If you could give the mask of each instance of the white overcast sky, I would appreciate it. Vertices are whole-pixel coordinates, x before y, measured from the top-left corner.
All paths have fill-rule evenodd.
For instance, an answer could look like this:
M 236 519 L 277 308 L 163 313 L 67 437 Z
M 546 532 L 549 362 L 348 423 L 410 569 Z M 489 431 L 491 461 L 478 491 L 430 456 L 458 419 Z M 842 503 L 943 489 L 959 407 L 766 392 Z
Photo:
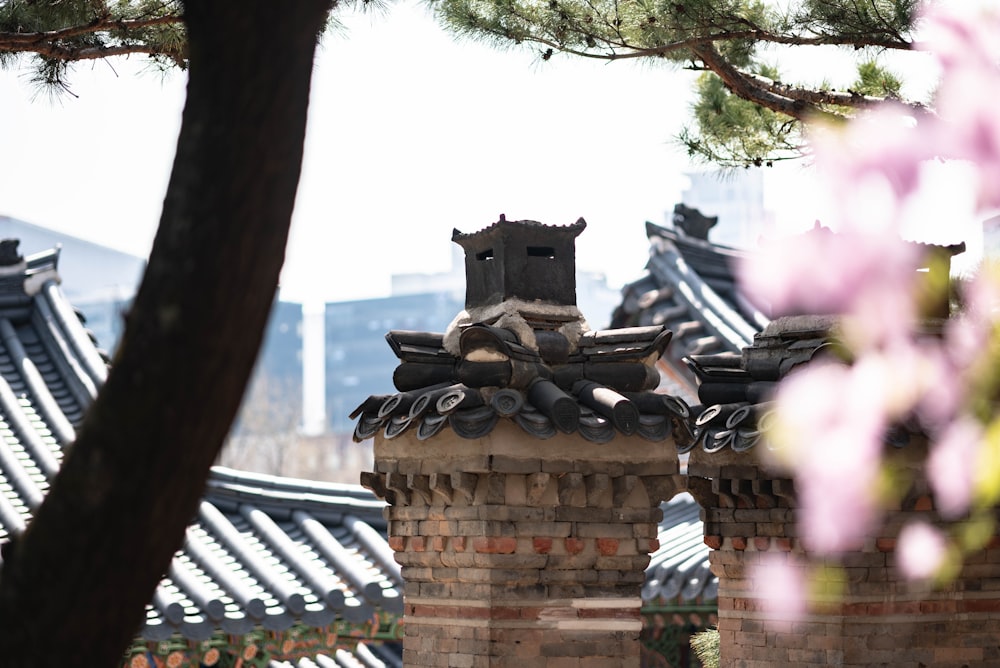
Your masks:
M 423 7 L 409 0 L 392 7 L 387 16 L 347 16 L 347 33 L 326 36 L 315 69 L 305 158 L 282 285 L 284 298 L 309 301 L 363 298 L 387 294 L 390 273 L 445 271 L 450 264 L 452 228 L 470 232 L 494 222 L 502 212 L 510 219 L 533 219 L 548 224 L 568 224 L 583 216 L 589 227 L 578 240 L 578 267 L 605 272 L 614 286 L 640 275 L 648 253 L 643 224 L 647 219 L 661 224 L 686 183 L 683 173 L 693 169 L 673 140 L 689 112 L 691 75 L 627 62 L 606 63 L 558 56 L 545 64 L 526 51 L 501 52 L 481 43 L 457 42 L 434 23 Z M 184 99 L 184 75 L 135 74 L 139 61 L 79 64 L 70 80 L 75 97 L 33 99 L 23 71 L 0 72 L 0 213 L 61 230 L 140 255 L 146 254 L 155 234 Z M 810 222 L 817 216 L 815 199 L 791 197 L 803 190 L 798 182 L 768 191 L 771 205 L 784 204 L 778 215 Z

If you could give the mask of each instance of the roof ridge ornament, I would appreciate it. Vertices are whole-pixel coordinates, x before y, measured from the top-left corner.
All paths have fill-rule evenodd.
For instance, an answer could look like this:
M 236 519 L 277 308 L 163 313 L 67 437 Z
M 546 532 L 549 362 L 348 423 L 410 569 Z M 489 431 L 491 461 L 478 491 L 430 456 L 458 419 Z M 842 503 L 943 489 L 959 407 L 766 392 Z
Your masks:
M 19 239 L 10 238 L 0 239 L 0 266 L 7 267 L 18 265 L 24 261 L 24 257 L 18 252 L 18 247 L 20 243 Z

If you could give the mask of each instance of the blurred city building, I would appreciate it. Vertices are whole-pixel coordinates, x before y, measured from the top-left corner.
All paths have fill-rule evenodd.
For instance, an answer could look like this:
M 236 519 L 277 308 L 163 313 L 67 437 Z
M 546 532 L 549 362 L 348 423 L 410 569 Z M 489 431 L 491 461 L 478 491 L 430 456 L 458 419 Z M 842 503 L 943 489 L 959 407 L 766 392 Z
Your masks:
M 774 222 L 774 214 L 764 208 L 764 182 L 762 169 L 751 168 L 742 170 L 692 172 L 687 174 L 691 185 L 682 192 L 682 203 L 699 211 L 706 216 L 718 216 L 718 222 L 712 231 L 713 242 L 720 245 L 743 249 L 754 247 L 759 239 Z M 667 212 L 668 221 L 672 218 L 672 212 Z

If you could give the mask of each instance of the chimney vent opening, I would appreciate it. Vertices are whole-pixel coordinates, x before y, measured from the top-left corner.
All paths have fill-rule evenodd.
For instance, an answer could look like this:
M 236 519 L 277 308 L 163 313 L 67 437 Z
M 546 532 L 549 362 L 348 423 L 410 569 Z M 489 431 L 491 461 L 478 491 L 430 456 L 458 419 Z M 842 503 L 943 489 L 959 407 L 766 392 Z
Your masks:
M 527 255 L 530 257 L 537 257 L 549 259 L 555 259 L 555 248 L 548 246 L 527 246 Z

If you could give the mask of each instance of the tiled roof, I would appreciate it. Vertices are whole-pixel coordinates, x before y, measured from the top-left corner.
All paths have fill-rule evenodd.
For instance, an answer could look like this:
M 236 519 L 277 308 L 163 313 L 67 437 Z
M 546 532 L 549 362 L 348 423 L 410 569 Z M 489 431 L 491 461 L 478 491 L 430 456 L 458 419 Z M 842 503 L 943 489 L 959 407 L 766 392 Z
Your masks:
M 660 379 L 653 365 L 670 342 L 670 333 L 660 326 L 585 332 L 574 346 L 558 331 L 534 331 L 537 349 L 522 345 L 515 330 L 475 323 L 461 330 L 458 355 L 445 349 L 445 334 L 393 331 L 385 336 L 401 362 L 393 376 L 397 394 L 370 397 L 351 414 L 357 421 L 354 437 L 359 442 L 380 433 L 390 439 L 410 430 L 422 441 L 448 427 L 464 438 L 478 438 L 490 432 L 499 419 L 512 420 L 534 437 L 545 439 L 559 432 L 576 433 L 593 442 L 609 442 L 617 433 L 639 435 L 651 441 L 662 441 L 689 416 L 687 405 L 675 397 L 654 393 Z
M 148 640 L 163 640 L 176 633 L 188 638 L 201 641 L 219 630 L 229 634 L 244 634 L 259 626 L 269 631 L 284 631 L 296 624 L 324 628 L 340 618 L 357 624 L 371 620 L 378 611 L 402 614 L 401 571 L 384 536 L 381 509 L 383 504 L 360 487 L 307 482 L 256 475 L 215 468 L 196 520 L 189 526 L 183 549 L 176 555 L 147 612 L 146 624 L 139 634 Z
M 718 590 L 718 578 L 710 572 L 709 555 L 710 549 L 704 544 L 704 527 L 700 517 L 700 508 L 690 494 L 682 493 L 661 505 L 664 515 L 659 527 L 658 540 L 661 547 L 652 554 L 650 563 L 646 570 L 646 579 L 641 591 L 643 606 L 687 605 L 695 603 L 701 604 L 715 602 Z
M 136 641 L 161 644 L 176 639 L 206 643 L 257 632 L 300 634 L 302 628 L 316 629 L 338 625 L 338 631 L 374 635 L 402 613 L 401 572 L 384 535 L 383 503 L 361 487 L 293 480 L 214 468 L 196 518 L 189 526 L 183 548 L 176 553 L 148 608 Z M 58 287 L 57 252 L 49 252 L 0 266 L 0 472 L 0 544 L 26 529 L 60 466 L 64 447 L 73 441 L 86 409 L 106 377 L 107 364 Z M 292 642 L 290 656 L 314 655 L 296 650 Z
M 661 363 L 661 368 L 675 387 L 689 397 L 695 396 L 696 380 L 682 360 L 687 356 L 737 352 L 752 343 L 754 335 L 768 324 L 768 319 L 739 291 L 734 274 L 734 263 L 743 255 L 741 251 L 688 236 L 681 231 L 647 223 L 646 229 L 650 244 L 650 256 L 645 277 L 623 287 L 623 302 L 612 317 L 612 327 L 661 325 L 673 332 L 673 343 Z
M 397 643 L 389 644 L 369 644 L 361 641 L 353 652 L 341 649 L 334 652 L 319 654 L 311 658 L 303 658 L 296 661 L 272 661 L 268 664 L 268 668 L 403 668 L 401 645 Z

